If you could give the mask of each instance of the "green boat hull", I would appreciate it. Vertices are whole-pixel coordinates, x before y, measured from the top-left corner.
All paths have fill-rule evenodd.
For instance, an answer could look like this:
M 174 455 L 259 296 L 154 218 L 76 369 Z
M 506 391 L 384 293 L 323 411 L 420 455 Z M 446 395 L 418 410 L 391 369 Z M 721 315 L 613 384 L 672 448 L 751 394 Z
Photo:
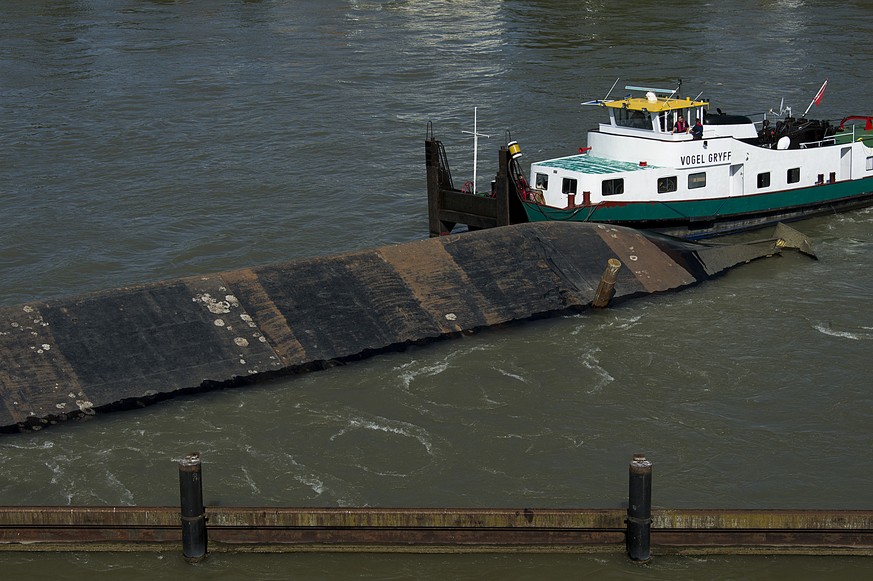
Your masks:
M 522 202 L 529 221 L 567 221 L 600 222 L 653 230 L 679 237 L 695 239 L 766 226 L 776 223 L 797 220 L 821 214 L 844 211 L 873 205 L 873 177 L 863 179 L 824 184 L 792 190 L 705 200 L 675 201 L 613 202 L 563 209 L 542 205 L 529 201 Z

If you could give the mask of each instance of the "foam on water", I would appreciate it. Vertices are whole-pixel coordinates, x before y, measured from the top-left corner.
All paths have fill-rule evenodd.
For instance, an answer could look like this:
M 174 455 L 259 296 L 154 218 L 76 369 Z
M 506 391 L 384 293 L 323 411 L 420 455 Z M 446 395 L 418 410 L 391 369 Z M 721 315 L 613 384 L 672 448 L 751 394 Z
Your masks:
M 819 323 L 814 325 L 814 328 L 821 333 L 830 336 L 855 340 L 860 340 L 873 338 L 870 334 L 860 334 L 847 331 L 842 331 L 834 330 L 829 323 Z
M 595 348 L 582 354 L 581 360 L 584 367 L 594 372 L 597 377 L 597 382 L 591 388 L 586 391 L 590 394 L 599 391 L 608 384 L 612 383 L 615 379 L 608 371 L 599 365 L 597 354 L 602 350 Z
M 120 505 L 129 506 L 134 506 L 136 502 L 133 494 L 112 471 L 106 471 L 106 482 L 109 489 L 113 492 L 112 497 L 106 499 L 102 499 L 102 502 L 106 504 L 111 504 L 115 502 L 115 498 L 120 499 L 117 501 Z
M 404 422 L 379 417 L 370 419 L 354 417 L 348 419 L 347 427 L 342 429 L 338 432 L 330 437 L 330 441 L 333 441 L 352 432 L 362 429 L 387 433 L 413 439 L 419 442 L 430 456 L 433 451 L 433 446 L 427 435 L 427 431 L 417 426 Z

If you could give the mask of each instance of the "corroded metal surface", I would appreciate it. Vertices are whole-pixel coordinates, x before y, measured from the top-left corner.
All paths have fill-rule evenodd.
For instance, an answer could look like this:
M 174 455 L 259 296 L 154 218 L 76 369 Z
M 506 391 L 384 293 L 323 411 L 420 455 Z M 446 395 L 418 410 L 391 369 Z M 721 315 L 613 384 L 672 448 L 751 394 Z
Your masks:
M 774 243 L 710 247 L 606 225 L 554 222 L 517 225 L 263 267 L 117 289 L 73 298 L 0 308 L 0 430 L 38 429 L 48 424 L 109 410 L 138 407 L 186 391 L 207 389 L 323 367 L 414 343 L 420 343 L 486 327 L 584 308 L 591 303 L 607 260 L 618 258 L 625 266 L 617 275 L 614 300 L 682 288 L 705 279 L 734 264 L 779 252 Z
M 698 554 L 702 553 L 743 554 L 770 554 L 777 552 L 784 554 L 848 554 L 873 556 L 873 511 L 805 510 L 699 510 L 653 510 L 652 545 L 658 545 L 663 553 Z
M 442 143 L 433 139 L 432 133 L 425 144 L 428 202 L 429 228 L 431 237 L 449 234 L 457 224 L 465 224 L 470 230 L 503 226 L 513 223 L 527 222 L 524 210 L 516 195 L 510 195 L 510 184 L 507 178 L 509 155 L 506 146 L 500 149 L 498 160 L 498 171 L 493 184 L 494 196 L 475 195 L 463 192 L 454 188 L 448 163 Z M 433 131 L 430 124 L 427 132 Z
M 653 510 L 653 526 L 663 529 L 688 529 L 699 530 L 712 529 L 735 530 L 740 529 L 771 530 L 775 529 L 814 530 L 823 530 L 828 529 L 839 530 L 860 529 L 873 531 L 873 511 L 833 510 L 748 510 L 744 509 L 724 510 L 674 510 Z
M 281 551 L 530 552 L 623 552 L 626 526 L 624 509 L 452 508 L 335 508 L 207 507 L 210 551 Z M 661 510 L 653 510 L 652 548 L 655 554 L 683 553 L 764 554 L 840 554 L 873 555 L 873 511 L 777 510 Z M 131 550 L 179 550 L 182 542 L 179 509 L 174 507 L 0 507 L 0 550 L 81 550 L 104 551 Z

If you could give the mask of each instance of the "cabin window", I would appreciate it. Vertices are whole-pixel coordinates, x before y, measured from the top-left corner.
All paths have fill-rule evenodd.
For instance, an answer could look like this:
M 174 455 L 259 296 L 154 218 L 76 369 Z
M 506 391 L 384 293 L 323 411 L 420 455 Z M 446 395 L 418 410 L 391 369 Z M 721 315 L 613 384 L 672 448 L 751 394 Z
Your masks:
M 759 173 L 757 176 L 757 188 L 765 188 L 770 186 L 770 175 L 769 171 L 764 173 Z
M 577 191 L 577 179 L 563 178 L 562 185 L 562 193 L 567 194 L 575 194 Z
M 873 171 L 873 157 L 867 157 L 866 160 L 866 167 L 867 171 Z
M 787 171 L 787 183 L 791 184 L 792 183 L 796 183 L 800 181 L 800 168 L 792 168 Z
M 548 174 L 540 173 L 536 174 L 535 186 L 537 189 L 548 190 Z
M 693 189 L 702 188 L 706 186 L 706 173 L 704 172 L 689 174 L 688 179 L 688 189 Z
M 668 193 L 677 191 L 677 176 L 670 176 L 668 177 L 659 178 L 657 182 L 657 189 L 658 193 Z
M 615 112 L 615 120 L 617 125 L 620 126 L 644 129 L 652 129 L 651 115 L 647 112 L 637 111 L 626 109 L 617 109 Z
M 613 195 L 624 194 L 624 182 L 623 178 L 604 180 L 602 183 L 602 195 L 606 196 Z
M 658 114 L 658 121 L 660 129 L 663 132 L 668 133 L 672 132 L 675 122 L 677 118 L 672 114 L 663 110 L 662 112 Z

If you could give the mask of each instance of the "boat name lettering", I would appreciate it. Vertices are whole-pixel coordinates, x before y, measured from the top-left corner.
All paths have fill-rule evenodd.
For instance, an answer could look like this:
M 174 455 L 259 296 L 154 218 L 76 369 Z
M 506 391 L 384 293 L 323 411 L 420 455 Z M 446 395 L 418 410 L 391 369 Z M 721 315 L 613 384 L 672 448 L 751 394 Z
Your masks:
M 731 154 L 730 150 L 725 152 L 714 152 L 707 154 L 698 154 L 694 155 L 680 156 L 680 164 L 684 166 L 691 165 L 697 165 L 707 163 L 717 163 L 730 160 Z

